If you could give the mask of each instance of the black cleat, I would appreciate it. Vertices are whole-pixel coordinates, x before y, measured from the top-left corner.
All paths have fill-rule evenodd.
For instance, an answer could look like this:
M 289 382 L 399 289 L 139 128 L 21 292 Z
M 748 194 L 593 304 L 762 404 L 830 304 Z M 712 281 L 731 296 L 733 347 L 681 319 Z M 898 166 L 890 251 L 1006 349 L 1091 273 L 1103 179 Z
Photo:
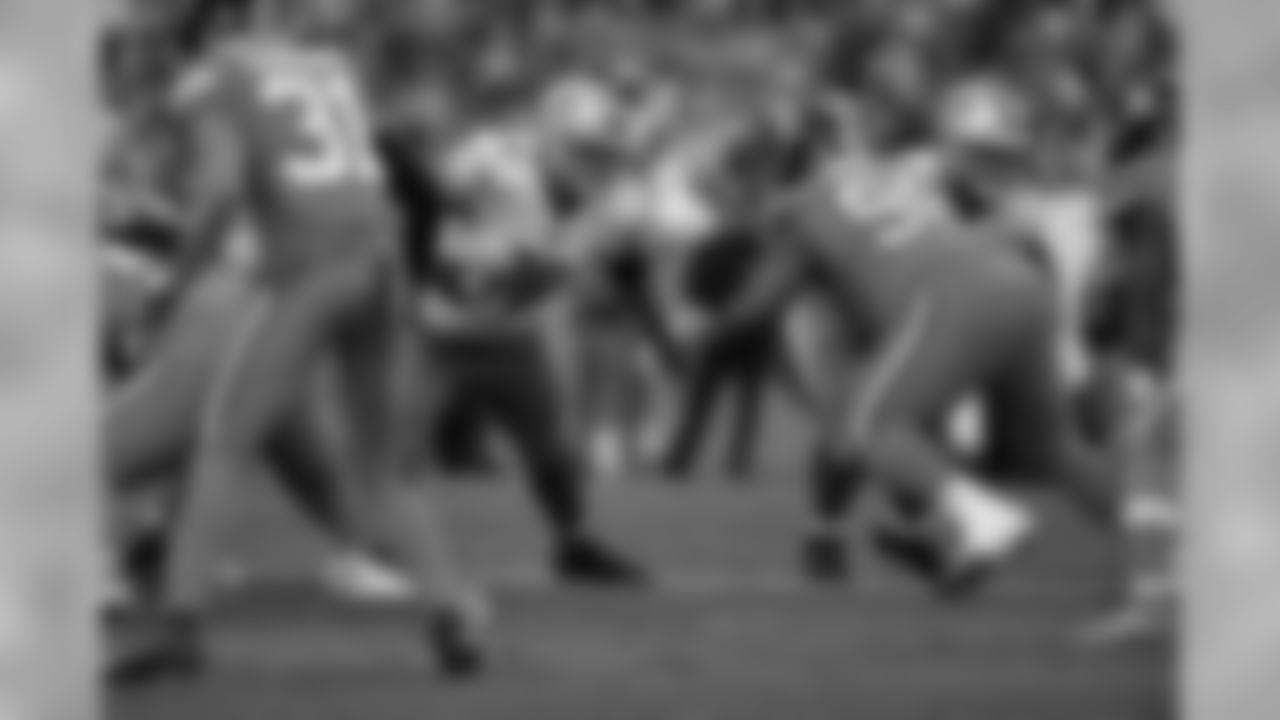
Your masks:
M 802 550 L 802 564 L 806 576 L 813 581 L 822 584 L 835 584 L 847 581 L 852 573 L 852 564 L 847 546 L 841 537 L 825 534 L 817 534 L 805 541 Z
M 486 654 L 483 637 L 488 624 L 483 611 L 479 606 L 458 606 L 436 611 L 428 622 L 428 640 L 440 670 L 446 677 L 457 679 L 469 679 L 483 672 L 486 662 Z
M 963 601 L 969 599 L 984 586 L 994 570 L 995 562 L 973 559 L 962 559 L 945 540 L 922 529 L 895 528 L 880 528 L 873 537 L 879 551 L 894 562 L 925 581 L 944 599 L 951 601 Z
M 574 540 L 566 543 L 559 548 L 555 557 L 555 570 L 562 581 L 575 584 L 602 586 L 642 586 L 648 584 L 648 576 L 639 565 L 595 540 Z
M 188 620 L 170 620 L 161 621 L 155 626 L 144 631 L 142 636 L 127 645 L 110 659 L 107 679 L 110 687 L 124 689 L 148 685 L 169 680 L 184 680 L 199 675 L 206 667 L 206 659 L 199 632 L 194 623 Z

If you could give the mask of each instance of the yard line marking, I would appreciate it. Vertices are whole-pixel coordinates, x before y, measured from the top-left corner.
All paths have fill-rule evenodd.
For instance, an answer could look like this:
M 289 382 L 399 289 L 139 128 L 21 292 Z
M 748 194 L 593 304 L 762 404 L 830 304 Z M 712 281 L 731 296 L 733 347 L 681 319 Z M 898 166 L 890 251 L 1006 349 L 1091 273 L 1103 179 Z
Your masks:
M 824 591 L 854 590 L 854 584 L 844 587 L 837 585 L 826 586 L 809 582 L 797 574 L 785 572 L 766 573 L 758 572 L 746 573 L 695 571 L 691 572 L 664 572 L 654 577 L 649 584 L 636 587 L 620 586 L 613 588 L 604 584 L 598 588 L 603 592 L 633 592 L 638 595 L 696 596 L 711 596 L 800 594 Z M 542 572 L 514 570 L 492 575 L 481 575 L 476 578 L 481 584 L 499 592 L 542 592 L 584 590 L 592 589 L 591 585 L 574 585 Z
M 829 596 L 847 596 L 860 602 L 902 601 L 911 602 L 930 597 L 929 591 L 908 579 L 880 573 L 852 578 L 848 583 L 820 583 L 806 579 L 801 573 L 783 570 L 746 572 L 706 570 L 668 571 L 656 574 L 648 585 L 609 587 L 568 583 L 537 568 L 509 568 L 495 572 L 474 574 L 473 581 L 497 595 L 548 597 L 561 595 L 567 598 L 595 593 L 606 596 L 664 599 L 738 599 L 799 598 Z M 260 578 L 225 589 L 223 596 L 229 606 L 253 608 L 324 604 L 341 608 L 394 610 L 412 607 L 408 600 L 364 601 L 341 597 L 313 578 L 295 576 L 271 580 Z M 1033 580 L 1016 577 L 995 579 L 989 597 L 1000 605 L 1032 603 L 1058 605 L 1094 595 L 1094 591 L 1075 582 L 1063 582 L 1051 577 L 1041 576 Z

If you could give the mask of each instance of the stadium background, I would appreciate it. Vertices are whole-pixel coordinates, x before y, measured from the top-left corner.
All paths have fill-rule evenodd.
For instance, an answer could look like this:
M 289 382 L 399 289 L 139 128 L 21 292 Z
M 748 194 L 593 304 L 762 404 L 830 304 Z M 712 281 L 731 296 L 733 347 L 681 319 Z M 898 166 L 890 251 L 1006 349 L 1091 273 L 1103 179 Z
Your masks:
M 601 497 L 603 523 L 636 544 L 659 567 L 696 578 L 707 588 L 663 598 L 582 598 L 530 589 L 520 549 L 537 540 L 522 512 L 503 487 L 462 488 L 446 497 L 469 557 L 515 596 L 511 631 L 524 654 L 490 685 L 459 691 L 417 686 L 405 643 L 393 638 L 397 620 L 376 613 L 335 620 L 333 608 L 315 608 L 281 589 L 232 607 L 225 650 L 245 668 L 194 692 L 223 717 L 257 717 L 298 711 L 343 716 L 342 708 L 369 701 L 390 717 L 433 709 L 442 717 L 558 717 L 574 712 L 603 717 L 650 717 L 688 710 L 698 717 L 832 716 L 873 708 L 879 717 L 934 717 L 940 707 L 974 708 L 972 717 L 1160 717 L 1169 695 L 1167 667 L 1159 655 L 1088 660 L 1077 656 L 1061 636 L 1074 619 L 1116 592 L 1114 553 L 1058 512 L 1044 549 L 1028 558 L 991 600 L 958 616 L 935 608 L 890 576 L 872 576 L 855 596 L 800 592 L 778 580 L 794 559 L 779 555 L 795 545 L 800 433 L 781 406 L 769 418 L 766 482 L 744 495 L 702 483 L 695 489 L 640 485 Z M 764 95 L 786 97 L 793 77 L 819 61 L 817 50 L 893 25 L 914 51 L 935 57 L 939 85 L 963 81 L 966 72 L 996 70 L 1032 101 L 1045 142 L 1081 161 L 1102 193 L 1114 183 L 1137 182 L 1141 189 L 1111 217 L 1112 280 L 1097 307 L 1095 341 L 1163 370 L 1170 368 L 1178 323 L 1177 229 L 1171 211 L 1170 168 L 1177 145 L 1175 38 L 1157 4 L 1146 2 L 943 0 L 908 2 L 506 2 L 473 0 L 459 3 L 379 3 L 358 33 L 388 109 L 428 88 L 475 113 L 565 73 L 628 65 L 622 58 L 643 57 L 649 79 L 708 92 L 712 113 L 734 114 Z M 130 143 L 129 120 L 172 75 L 194 30 L 181 1 L 139 3 L 103 45 L 104 88 Z M 245 519 L 246 547 L 272 576 L 288 576 L 315 547 L 303 534 L 279 531 L 278 507 Z M 117 717 L 161 717 L 187 711 L 191 696 L 176 692 L 122 704 Z M 723 470 L 702 466 L 697 474 L 716 478 Z M 680 640 L 696 633 L 699 650 Z

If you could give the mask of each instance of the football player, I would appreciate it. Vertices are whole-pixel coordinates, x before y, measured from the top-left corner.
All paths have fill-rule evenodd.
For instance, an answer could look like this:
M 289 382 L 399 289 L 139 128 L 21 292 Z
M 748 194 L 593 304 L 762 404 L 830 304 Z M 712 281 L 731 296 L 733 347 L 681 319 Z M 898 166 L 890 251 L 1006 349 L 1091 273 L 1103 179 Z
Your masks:
M 1028 256 L 1023 237 L 1028 229 L 1011 217 L 1003 203 L 1011 181 L 1020 181 L 1018 133 L 1003 127 L 1001 133 L 943 135 L 955 144 L 954 167 L 966 170 L 946 180 L 967 197 L 969 214 L 945 197 L 906 214 L 893 202 L 868 206 L 863 191 L 850 196 L 848 183 L 821 174 L 793 200 L 784 220 L 793 242 L 773 244 L 778 258 L 745 297 L 742 308 L 764 308 L 803 288 L 821 295 L 852 326 L 867 331 L 870 344 L 866 365 L 829 424 L 819 463 L 834 485 L 868 477 L 885 486 L 908 531 L 880 533 L 881 547 L 925 574 L 944 592 L 965 591 L 1022 544 L 1035 525 L 1030 512 L 992 487 L 991 477 L 1050 478 L 1063 483 L 1102 517 L 1113 512 L 1110 494 L 1120 466 L 1112 457 L 1084 444 L 1075 427 L 1058 374 L 1055 297 L 1042 268 Z M 977 467 L 959 461 L 940 427 L 963 400 L 976 394 L 983 396 L 989 415 L 986 459 Z M 815 541 L 828 548 L 838 547 L 839 506 L 823 519 Z M 897 151 L 906 153 L 918 145 L 908 140 Z
M 173 483 L 157 482 L 180 476 L 189 459 L 196 426 L 222 349 L 241 321 L 251 319 L 261 297 L 252 280 L 253 262 L 235 252 L 202 274 L 167 327 L 154 327 L 146 309 L 170 289 L 172 264 L 178 251 L 178 220 L 163 169 L 169 135 L 163 122 L 144 124 L 129 122 L 112 146 L 101 196 L 100 220 L 104 236 L 104 346 L 110 389 L 105 427 L 106 465 L 119 510 L 128 582 L 116 582 L 114 597 L 125 603 L 129 591 L 149 586 L 164 548 L 162 513 L 156 513 Z M 335 540 L 335 552 L 326 568 L 325 580 L 336 592 L 359 599 L 387 599 L 407 596 L 412 589 L 399 573 L 374 556 L 353 503 L 346 502 L 352 479 L 337 477 L 323 457 L 330 444 L 317 435 L 319 417 L 312 417 L 317 393 L 310 392 L 279 439 L 269 445 L 264 460 L 309 515 Z
M 447 379 L 448 393 L 475 407 L 509 433 L 526 468 L 534 496 L 552 531 L 554 571 L 563 579 L 574 582 L 632 584 L 644 581 L 643 570 L 603 542 L 588 522 L 586 464 L 577 447 L 573 369 L 573 263 L 566 263 L 559 248 L 566 204 L 577 202 L 562 176 L 584 137 L 598 136 L 610 111 L 594 86 L 569 81 L 550 90 L 531 117 L 522 116 L 479 131 L 443 158 L 438 175 L 455 209 L 445 226 L 425 279 L 420 310 L 430 339 L 431 363 Z
M 222 254 L 234 224 L 245 221 L 254 229 L 255 280 L 264 297 L 251 322 L 243 323 L 222 354 L 198 431 L 194 466 L 178 500 L 154 626 L 112 663 L 112 679 L 126 682 L 199 669 L 202 659 L 200 632 L 208 600 L 207 567 L 230 501 L 252 473 L 258 451 L 282 423 L 314 372 L 325 362 L 332 362 L 342 411 L 350 419 L 351 442 L 332 458 L 343 465 L 339 474 L 358 479 L 378 517 L 370 526 L 381 533 L 423 592 L 430 641 L 446 671 L 475 671 L 481 659 L 477 638 L 485 617 L 484 603 L 457 580 L 428 509 L 406 479 L 415 467 L 417 369 L 396 226 L 355 72 L 333 40 L 351 21 L 350 3 L 261 0 L 248 7 L 248 32 L 211 44 L 186 78 L 175 110 L 182 127 L 186 170 L 182 179 L 183 251 L 167 306 L 179 307 L 191 282 Z

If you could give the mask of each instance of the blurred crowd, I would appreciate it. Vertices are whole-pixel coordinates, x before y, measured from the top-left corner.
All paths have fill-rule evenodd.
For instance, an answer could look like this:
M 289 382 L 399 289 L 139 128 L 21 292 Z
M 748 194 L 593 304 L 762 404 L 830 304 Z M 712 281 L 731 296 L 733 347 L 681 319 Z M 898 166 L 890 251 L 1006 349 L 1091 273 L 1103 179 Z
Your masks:
M 1105 247 L 1087 325 L 1096 351 L 1119 353 L 1161 374 L 1170 372 L 1178 322 L 1178 244 L 1171 176 L 1178 141 L 1177 48 L 1167 9 L 1156 0 L 471 0 L 384 0 L 374 3 L 349 38 L 364 62 L 378 118 L 396 147 L 448 149 L 490 127 L 509 124 L 523 107 L 552 108 L 583 124 L 606 114 L 614 118 L 597 160 L 647 178 L 645 201 L 656 232 L 689 236 L 734 232 L 732 204 L 758 195 L 836 134 L 869 125 L 882 135 L 910 137 L 961 105 L 959 97 L 1016 99 L 1031 135 L 1029 162 L 1045 187 L 1090 200 Z M 631 286 L 659 287 L 657 303 L 604 303 L 591 315 L 598 335 L 644 335 L 644 363 L 627 339 L 598 342 L 592 358 L 595 411 L 617 414 L 653 398 L 651 375 L 673 378 L 672 404 L 688 406 L 664 415 L 661 441 L 635 440 L 673 471 L 689 464 L 708 406 L 723 387 L 737 388 L 741 410 L 734 470 L 747 471 L 761 392 L 776 380 L 803 406 L 814 401 L 808 378 L 821 373 L 810 324 L 753 330 L 711 346 L 688 347 L 682 329 L 726 296 L 751 262 L 749 245 L 710 243 L 680 264 L 677 278 L 623 258 L 607 271 L 623 297 Z M 127 173 L 153 151 L 149 112 L 220 16 L 195 11 L 212 4 L 173 0 L 129 0 L 102 45 L 104 99 L 118 120 L 118 140 L 108 158 L 108 173 Z M 444 427 L 450 449 L 467 447 L 465 412 Z M 605 438 L 599 455 L 616 455 Z

